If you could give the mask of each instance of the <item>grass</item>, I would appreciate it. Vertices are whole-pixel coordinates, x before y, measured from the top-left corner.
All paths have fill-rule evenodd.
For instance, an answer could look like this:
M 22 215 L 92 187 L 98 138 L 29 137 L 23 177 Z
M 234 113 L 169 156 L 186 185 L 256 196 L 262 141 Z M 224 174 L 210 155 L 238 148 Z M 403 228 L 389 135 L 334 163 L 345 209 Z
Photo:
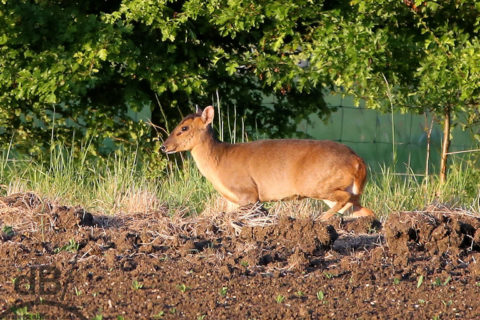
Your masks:
M 50 160 L 44 164 L 28 159 L 12 159 L 6 151 L 0 157 L 0 184 L 3 195 L 19 192 L 32 192 L 55 203 L 80 206 L 96 213 L 109 215 L 167 209 L 170 214 L 183 216 L 196 215 L 206 212 L 216 212 L 228 210 L 223 200 L 213 188 L 211 184 L 204 179 L 189 156 L 184 155 L 185 159 L 174 158 L 168 160 L 159 154 L 158 159 L 153 162 L 140 160 L 141 156 L 134 150 L 119 152 L 104 160 L 87 159 L 86 152 L 74 152 L 65 147 L 58 146 L 52 149 Z M 450 166 L 447 184 L 440 185 L 436 176 L 431 176 L 427 179 L 414 173 L 407 166 L 405 173 L 399 174 L 392 167 L 380 166 L 372 169 L 361 201 L 381 218 L 394 211 L 421 210 L 431 204 L 441 204 L 453 208 L 460 208 L 476 213 L 480 212 L 480 172 L 477 162 L 473 159 L 454 158 Z M 327 208 L 319 201 L 308 199 L 299 201 L 279 202 L 265 204 L 271 213 L 292 212 L 302 215 L 309 215 L 323 211 Z

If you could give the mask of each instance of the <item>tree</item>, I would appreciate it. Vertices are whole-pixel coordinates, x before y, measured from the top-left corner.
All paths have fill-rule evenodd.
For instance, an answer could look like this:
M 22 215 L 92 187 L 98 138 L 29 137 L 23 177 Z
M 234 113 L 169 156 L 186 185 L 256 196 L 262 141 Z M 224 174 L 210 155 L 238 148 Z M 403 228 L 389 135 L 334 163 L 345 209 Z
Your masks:
M 11 1 L 3 1 L 0 11 L 0 68 L 0 126 L 4 133 L 0 138 L 5 145 L 12 139 L 17 150 L 34 154 L 41 154 L 48 150 L 52 138 L 69 145 L 73 134 L 92 140 L 92 153 L 97 153 L 108 140 L 119 143 L 146 142 L 147 146 L 151 145 L 151 135 L 145 124 L 135 122 L 128 115 L 128 110 L 140 110 L 146 106 L 151 109 L 153 122 L 164 126 L 176 122 L 181 113 L 190 113 L 195 104 L 204 105 L 211 103 L 213 94 L 218 90 L 224 105 L 236 105 L 238 113 L 245 114 L 248 125 L 259 127 L 271 136 L 294 134 L 298 121 L 315 111 L 322 117 L 329 112 L 322 100 L 321 88 L 313 88 L 307 92 L 293 82 L 296 65 L 283 66 L 279 51 L 263 52 L 256 60 L 254 66 L 249 62 L 253 47 L 284 22 L 272 12 L 261 21 L 249 14 L 250 7 L 245 7 L 245 12 L 234 13 L 234 2 L 142 0 L 98 2 L 94 1 Z M 261 106 L 265 96 L 275 97 L 274 106 Z M 224 15 L 239 17 L 237 25 L 231 25 Z
M 328 69 L 334 83 L 345 92 L 365 100 L 370 108 L 388 110 L 393 107 L 404 112 L 434 112 L 439 119 L 443 119 L 444 131 L 440 174 L 441 182 L 445 181 L 451 122 L 465 126 L 478 122 L 480 118 L 480 41 L 479 37 L 480 15 L 480 4 L 476 1 L 386 1 L 351 1 L 352 5 L 323 14 L 318 26 L 303 38 L 306 40 L 302 45 L 305 55 L 309 57 L 312 66 L 308 81 L 317 81 L 316 71 Z M 465 119 L 459 118 L 460 114 L 467 114 Z
M 210 104 L 217 89 L 223 104 L 235 106 L 251 128 L 259 128 L 270 136 L 286 136 L 295 133 L 297 124 L 314 112 L 325 118 L 331 110 L 325 106 L 322 96 L 325 91 L 340 92 L 365 100 L 368 107 L 388 111 L 394 109 L 406 112 L 433 112 L 444 120 L 445 130 L 441 174 L 445 180 L 450 124 L 467 126 L 479 120 L 480 71 L 479 50 L 480 5 L 475 1 L 382 1 L 242 0 L 122 0 L 107 2 L 90 1 L 74 2 L 36 0 L 4 1 L 0 13 L 0 83 L 0 126 L 7 134 L 0 136 L 6 144 L 14 132 L 15 144 L 27 146 L 30 152 L 42 152 L 48 145 L 53 128 L 57 137 L 67 142 L 75 131 L 101 145 L 106 138 L 122 142 L 152 143 L 149 129 L 128 117 L 128 110 L 150 107 L 153 123 L 167 126 L 177 121 L 180 114 L 189 113 L 193 106 Z M 263 105 L 265 96 L 274 97 L 274 105 Z M 459 114 L 467 114 L 468 118 L 460 119 Z

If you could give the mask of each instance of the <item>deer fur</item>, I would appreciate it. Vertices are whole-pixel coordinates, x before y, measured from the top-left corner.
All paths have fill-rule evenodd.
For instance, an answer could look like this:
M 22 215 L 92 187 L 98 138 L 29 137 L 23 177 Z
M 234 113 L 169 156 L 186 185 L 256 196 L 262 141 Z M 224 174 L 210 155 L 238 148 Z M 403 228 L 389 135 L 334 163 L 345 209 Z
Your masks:
M 219 141 L 215 136 L 211 124 L 214 118 L 214 108 L 210 105 L 203 110 L 185 117 L 171 133 L 160 149 L 167 153 L 190 151 L 199 170 L 222 196 L 231 202 L 243 206 L 258 202 L 308 198 L 324 200 L 331 208 L 321 216 L 322 220 L 327 220 L 338 212 L 342 213 L 353 206 L 353 216 L 374 216 L 372 210 L 360 206 L 360 197 L 364 187 L 367 175 L 366 166 L 363 160 L 348 147 L 337 142 L 300 139 L 275 139 L 233 144 Z

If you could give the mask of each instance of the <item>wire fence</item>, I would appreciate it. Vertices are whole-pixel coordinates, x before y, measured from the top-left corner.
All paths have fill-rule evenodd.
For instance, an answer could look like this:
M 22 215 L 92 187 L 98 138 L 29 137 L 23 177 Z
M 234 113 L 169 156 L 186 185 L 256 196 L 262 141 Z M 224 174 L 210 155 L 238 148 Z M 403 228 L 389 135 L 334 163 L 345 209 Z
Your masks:
M 429 163 L 432 168 L 438 168 L 439 164 L 442 139 L 442 128 L 440 122 L 433 119 L 431 114 L 420 115 L 412 113 L 405 114 L 397 113 L 382 113 L 376 110 L 350 105 L 343 98 L 338 105 L 328 104 L 332 108 L 336 108 L 326 123 L 315 116 L 311 116 L 311 125 L 306 121 L 299 126 L 301 130 L 317 139 L 325 139 L 337 141 L 348 145 L 366 160 L 372 168 L 381 164 L 396 165 L 399 170 L 405 169 L 405 164 L 408 170 L 416 172 L 424 172 L 426 161 L 427 139 L 427 132 L 431 129 L 430 147 L 431 149 Z M 475 126 L 462 131 L 460 127 L 455 126 L 452 131 L 452 139 L 450 149 L 450 154 L 464 157 L 473 152 L 478 152 L 480 147 L 479 141 L 474 139 L 474 134 L 480 133 L 480 126 Z

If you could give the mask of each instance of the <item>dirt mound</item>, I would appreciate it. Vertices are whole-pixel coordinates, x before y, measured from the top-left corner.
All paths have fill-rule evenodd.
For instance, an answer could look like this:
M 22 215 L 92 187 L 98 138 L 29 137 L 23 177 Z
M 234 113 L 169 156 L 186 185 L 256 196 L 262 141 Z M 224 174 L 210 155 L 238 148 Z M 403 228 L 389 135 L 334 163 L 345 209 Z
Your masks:
M 322 223 L 308 218 L 301 218 L 297 219 L 290 217 L 281 217 L 277 223 L 266 226 L 243 227 L 239 236 L 242 244 L 240 248 L 238 258 L 246 262 L 251 265 L 265 265 L 279 262 L 278 267 L 302 269 L 309 265 L 312 258 L 322 254 L 322 250 L 328 249 L 338 237 L 337 233 L 331 225 Z M 250 250 L 245 250 L 244 247 L 249 247 Z
M 473 297 L 480 297 L 480 218 L 451 212 L 408 212 L 391 214 L 382 227 L 377 220 L 369 218 L 351 219 L 335 219 L 326 224 L 313 219 L 270 215 L 264 212 L 219 214 L 211 217 L 171 217 L 161 210 L 140 214 L 105 216 L 91 214 L 78 207 L 56 206 L 31 194 L 15 195 L 0 199 L 0 317 L 58 315 L 61 309 L 65 319 L 90 318 L 101 315 L 103 319 L 134 318 L 187 319 L 301 319 L 404 318 L 475 319 L 480 317 L 480 307 Z
M 480 219 L 479 217 L 451 212 L 403 212 L 390 214 L 385 223 L 384 227 L 386 240 L 391 253 L 399 257 L 404 257 L 406 263 L 408 258 L 419 253 L 423 253 L 430 256 L 441 255 L 452 255 L 456 256 L 471 251 L 478 251 L 480 248 Z

